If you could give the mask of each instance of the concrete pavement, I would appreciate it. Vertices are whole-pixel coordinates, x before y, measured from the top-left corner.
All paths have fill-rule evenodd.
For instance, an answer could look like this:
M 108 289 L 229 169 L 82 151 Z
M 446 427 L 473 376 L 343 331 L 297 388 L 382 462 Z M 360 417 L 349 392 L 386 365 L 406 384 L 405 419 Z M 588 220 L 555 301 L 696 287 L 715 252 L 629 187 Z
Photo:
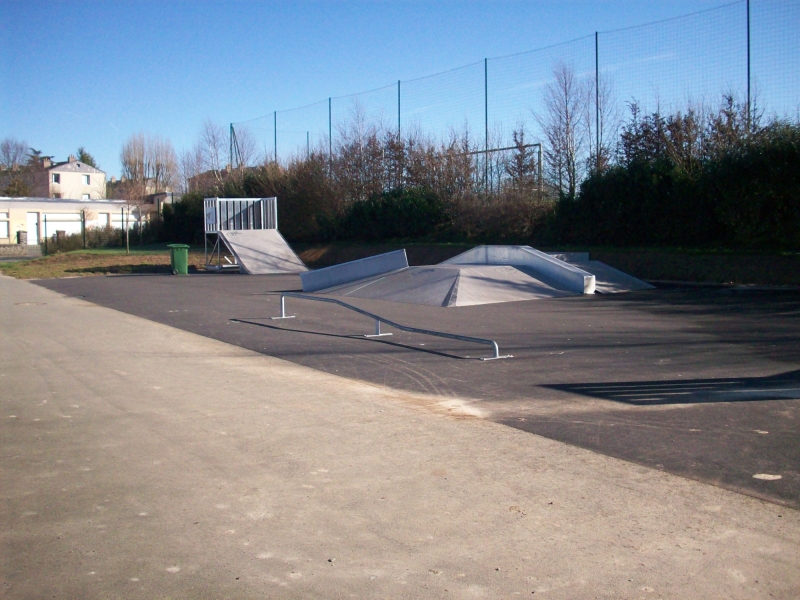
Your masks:
M 566 598 L 797 598 L 800 593 L 800 512 L 482 420 L 469 402 L 393 390 L 324 373 L 55 293 L 28 283 L 0 277 L 0 448 L 2 452 L 0 587 L 7 598 L 330 598 L 527 597 Z

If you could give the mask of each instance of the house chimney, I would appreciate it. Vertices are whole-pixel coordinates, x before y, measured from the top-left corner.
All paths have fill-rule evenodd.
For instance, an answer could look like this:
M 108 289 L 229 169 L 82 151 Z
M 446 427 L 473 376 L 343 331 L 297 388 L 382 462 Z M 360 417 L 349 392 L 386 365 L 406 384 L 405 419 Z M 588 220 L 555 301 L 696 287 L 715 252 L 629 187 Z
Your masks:
M 51 167 L 52 166 L 52 162 L 50 157 L 43 157 L 42 160 L 42 164 L 43 168 L 47 169 Z
M 69 155 L 68 160 L 68 162 L 72 163 L 77 161 L 77 158 L 73 155 Z
M 114 184 L 115 182 L 116 184 L 116 177 L 112 175 L 110 181 L 110 183 Z

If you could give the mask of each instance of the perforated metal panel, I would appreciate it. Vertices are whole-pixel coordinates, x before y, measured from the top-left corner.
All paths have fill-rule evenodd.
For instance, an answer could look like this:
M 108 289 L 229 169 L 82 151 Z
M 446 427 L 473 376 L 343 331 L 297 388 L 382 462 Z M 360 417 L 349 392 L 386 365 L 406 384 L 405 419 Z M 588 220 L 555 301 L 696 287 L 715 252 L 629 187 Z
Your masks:
M 261 229 L 277 229 L 278 224 L 277 213 L 277 198 L 272 197 L 268 198 L 208 198 L 204 199 L 205 233 L 214 233 L 221 231 Z

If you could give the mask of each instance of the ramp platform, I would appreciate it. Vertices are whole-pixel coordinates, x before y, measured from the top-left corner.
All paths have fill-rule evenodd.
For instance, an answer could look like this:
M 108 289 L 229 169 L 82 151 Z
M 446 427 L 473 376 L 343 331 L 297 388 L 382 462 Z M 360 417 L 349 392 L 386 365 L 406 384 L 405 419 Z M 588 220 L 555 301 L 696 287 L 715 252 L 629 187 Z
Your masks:
M 452 307 L 568 296 L 573 294 L 550 286 L 521 269 L 506 265 L 436 265 L 409 267 L 356 280 L 319 291 L 324 294 L 343 297 L 352 297 L 433 306 Z
M 306 272 L 307 268 L 278 231 L 277 198 L 216 198 L 204 198 L 205 234 L 205 265 L 207 269 L 220 271 L 229 268 L 237 268 L 245 274 L 276 274 Z
M 539 299 L 598 293 L 611 293 L 653 288 L 650 285 L 600 262 L 589 260 L 589 253 L 570 253 L 546 254 L 528 246 L 479 246 L 437 265 L 409 267 L 403 250 L 354 261 L 301 275 L 304 291 L 342 297 L 353 297 L 432 306 L 453 307 Z
M 239 230 L 219 231 L 219 235 L 234 255 L 241 271 L 252 275 L 282 273 L 293 273 L 304 272 L 308 270 L 304 263 L 291 248 L 277 229 L 252 229 L 248 230 Z
M 401 269 L 408 268 L 408 264 L 405 249 L 395 251 L 377 255 L 307 272 L 300 276 L 304 292 L 313 292 L 382 274 Z
M 579 294 L 592 294 L 595 290 L 595 276 L 571 264 L 528 246 L 504 245 L 484 245 L 474 248 L 445 261 L 440 264 L 467 265 L 509 265 L 523 268 L 535 278 L 545 281 L 551 286 L 564 291 Z

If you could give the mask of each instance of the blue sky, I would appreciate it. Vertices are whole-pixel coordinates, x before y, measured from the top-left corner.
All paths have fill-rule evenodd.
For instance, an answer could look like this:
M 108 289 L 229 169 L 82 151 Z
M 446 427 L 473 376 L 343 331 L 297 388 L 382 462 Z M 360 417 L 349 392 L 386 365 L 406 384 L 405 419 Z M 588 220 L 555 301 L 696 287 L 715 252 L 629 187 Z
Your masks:
M 602 31 L 655 21 L 725 4 L 717 0 L 494 1 L 232 2 L 192 1 L 42 2 L 0 0 L 0 137 L 13 136 L 62 161 L 79 146 L 85 146 L 109 175 L 119 175 L 119 150 L 129 135 L 142 131 L 168 136 L 179 152 L 193 144 L 205 119 L 225 125 L 281 110 L 412 79 L 482 60 L 547 46 Z

